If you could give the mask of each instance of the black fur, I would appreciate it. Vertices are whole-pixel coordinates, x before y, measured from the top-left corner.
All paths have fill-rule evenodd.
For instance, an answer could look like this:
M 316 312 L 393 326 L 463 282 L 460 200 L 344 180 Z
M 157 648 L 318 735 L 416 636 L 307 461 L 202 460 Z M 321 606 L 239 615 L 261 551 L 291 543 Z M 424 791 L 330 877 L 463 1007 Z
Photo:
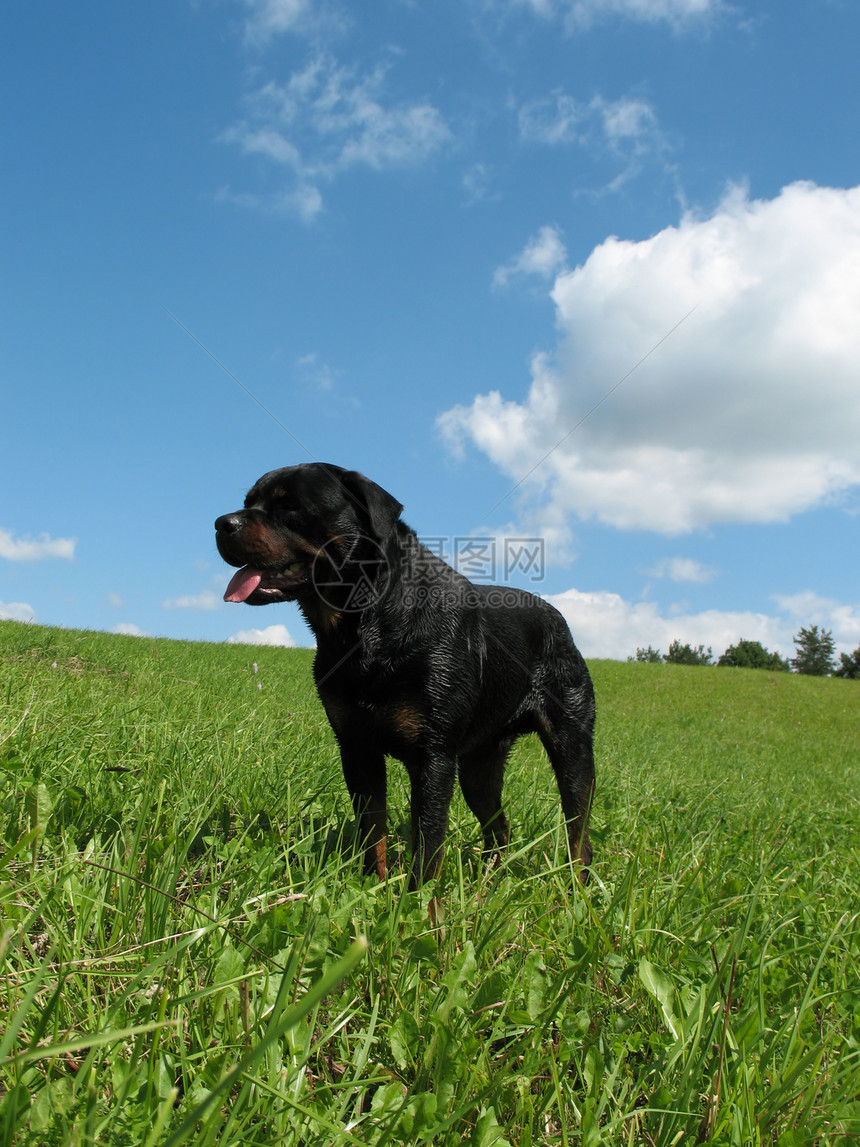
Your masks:
M 423 546 L 400 517 L 402 506 L 386 491 L 357 472 L 313 462 L 273 471 L 254 484 L 241 511 L 220 517 L 215 524 L 218 549 L 226 562 L 242 568 L 225 596 L 255 605 L 295 599 L 317 638 L 314 680 L 341 750 L 343 769 L 365 846 L 365 867 L 383 878 L 386 871 L 386 755 L 401 759 L 410 775 L 414 884 L 438 871 L 455 779 L 482 828 L 485 852 L 492 856 L 508 842 L 508 827 L 501 800 L 505 762 L 514 739 L 529 731 L 539 734 L 555 772 L 568 829 L 570 852 L 585 882 L 592 854 L 587 825 L 595 784 L 593 753 L 594 695 L 588 671 L 562 616 L 541 598 L 517 589 L 474 585 Z

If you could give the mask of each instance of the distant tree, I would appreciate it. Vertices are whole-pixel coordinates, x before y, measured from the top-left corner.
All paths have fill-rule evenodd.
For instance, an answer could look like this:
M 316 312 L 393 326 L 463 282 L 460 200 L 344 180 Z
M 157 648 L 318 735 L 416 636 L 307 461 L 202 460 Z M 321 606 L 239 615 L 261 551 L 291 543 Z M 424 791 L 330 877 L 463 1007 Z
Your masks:
M 790 664 L 777 653 L 768 651 L 760 642 L 741 639 L 736 645 L 731 646 L 718 658 L 717 665 L 721 666 L 762 669 L 776 671 L 790 671 Z
M 664 655 L 663 660 L 668 663 L 688 665 L 713 665 L 711 646 L 705 652 L 704 646 L 700 645 L 695 649 L 689 644 L 682 645 L 676 638 L 670 645 L 668 653 Z
M 830 630 L 820 630 L 816 624 L 809 628 L 801 627 L 800 633 L 792 638 L 798 655 L 790 660 L 793 668 L 799 674 L 819 676 L 826 676 L 835 670 L 834 656 L 835 644 Z
M 628 658 L 628 661 L 632 661 L 648 663 L 662 663 L 663 659 L 662 655 L 658 649 L 653 649 L 650 644 L 647 648 L 637 647 L 635 658 Z
M 847 678 L 860 679 L 860 645 L 852 654 L 840 653 L 840 666 L 835 669 L 833 675 L 838 677 Z

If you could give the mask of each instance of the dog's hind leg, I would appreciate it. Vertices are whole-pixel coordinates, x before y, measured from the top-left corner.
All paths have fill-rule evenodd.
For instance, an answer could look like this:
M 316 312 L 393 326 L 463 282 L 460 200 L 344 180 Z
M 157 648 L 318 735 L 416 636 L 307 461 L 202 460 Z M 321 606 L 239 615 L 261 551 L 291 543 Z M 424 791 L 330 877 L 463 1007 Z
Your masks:
M 583 884 L 588 882 L 592 851 L 588 830 L 588 823 L 595 790 L 595 772 L 593 750 L 593 708 L 585 721 L 565 713 L 552 722 L 545 720 L 540 723 L 539 733 L 555 773 L 566 823 L 570 854 L 573 862 L 580 865 L 579 878 Z
M 509 837 L 509 826 L 502 807 L 502 790 L 505 765 L 513 740 L 506 736 L 501 741 L 489 744 L 463 755 L 459 765 L 459 781 L 466 803 L 478 820 L 482 830 L 484 855 L 487 860 L 495 860 L 507 845 Z

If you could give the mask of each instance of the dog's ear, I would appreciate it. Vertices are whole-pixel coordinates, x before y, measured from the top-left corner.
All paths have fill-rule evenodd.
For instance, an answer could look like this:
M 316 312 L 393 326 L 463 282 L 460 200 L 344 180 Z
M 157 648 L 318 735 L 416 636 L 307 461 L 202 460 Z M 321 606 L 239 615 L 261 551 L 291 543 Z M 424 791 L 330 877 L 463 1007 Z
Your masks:
M 357 471 L 345 471 L 338 475 L 348 495 L 358 509 L 363 510 L 377 539 L 383 539 L 389 534 L 404 508 L 390 493 Z

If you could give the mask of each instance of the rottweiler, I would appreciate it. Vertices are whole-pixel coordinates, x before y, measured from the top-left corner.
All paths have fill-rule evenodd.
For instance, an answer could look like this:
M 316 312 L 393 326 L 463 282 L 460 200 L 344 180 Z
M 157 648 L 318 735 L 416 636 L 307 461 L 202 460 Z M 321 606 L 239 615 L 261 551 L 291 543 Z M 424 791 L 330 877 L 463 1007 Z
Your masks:
M 590 674 L 561 614 L 542 598 L 518 589 L 474 584 L 425 547 L 400 517 L 403 507 L 391 494 L 358 472 L 323 463 L 307 463 L 270 471 L 253 484 L 242 508 L 215 521 L 217 549 L 226 562 L 239 568 L 225 591 L 225 601 L 259 605 L 295 600 L 317 640 L 314 681 L 340 749 L 344 775 L 365 849 L 365 870 L 386 876 L 386 756 L 402 760 L 411 781 L 412 887 L 438 873 L 455 780 L 482 828 L 484 852 L 491 860 L 506 845 L 510 831 L 502 806 L 503 771 L 512 743 L 530 731 L 539 735 L 555 773 L 567 826 L 570 853 L 584 884 L 592 856 L 587 824 L 595 786 L 593 747 L 595 704 Z

